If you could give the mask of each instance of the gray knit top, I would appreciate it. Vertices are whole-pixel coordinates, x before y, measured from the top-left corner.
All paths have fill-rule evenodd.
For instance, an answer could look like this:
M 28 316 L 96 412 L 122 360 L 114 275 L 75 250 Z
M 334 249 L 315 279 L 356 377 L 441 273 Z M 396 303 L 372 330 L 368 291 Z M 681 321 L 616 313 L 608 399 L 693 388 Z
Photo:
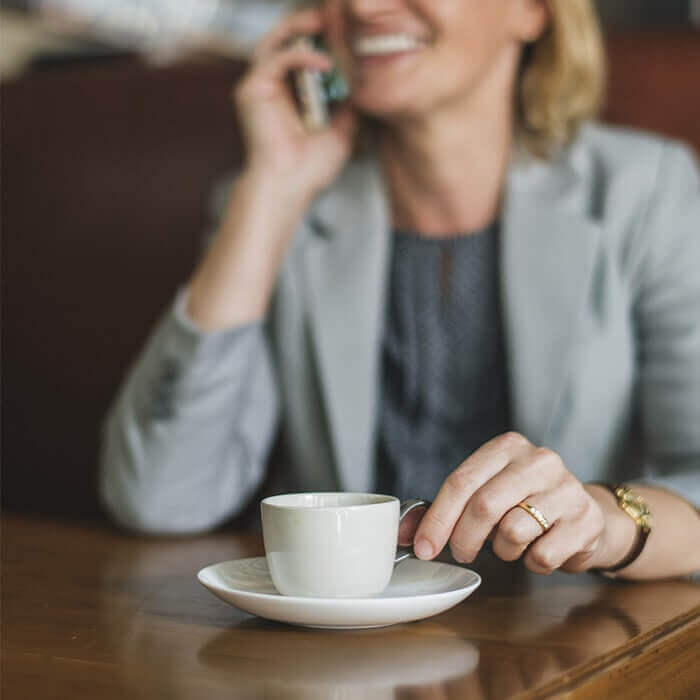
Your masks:
M 446 238 L 431 239 L 400 231 L 394 233 L 390 280 L 382 353 L 382 383 L 376 454 L 378 492 L 391 493 L 402 499 L 413 497 L 434 498 L 445 478 L 472 452 L 489 439 L 510 429 L 510 418 L 506 358 L 504 349 L 499 281 L 498 226 L 494 225 L 480 232 Z

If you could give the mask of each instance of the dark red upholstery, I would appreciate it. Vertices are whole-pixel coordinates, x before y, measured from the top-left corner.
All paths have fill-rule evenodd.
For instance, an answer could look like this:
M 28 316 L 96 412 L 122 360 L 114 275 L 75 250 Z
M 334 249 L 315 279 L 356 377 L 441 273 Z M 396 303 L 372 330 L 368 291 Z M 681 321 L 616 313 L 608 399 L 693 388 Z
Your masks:
M 90 70 L 67 69 L 30 75 L 2 88 L 3 367 L 3 499 L 13 508 L 96 516 L 95 472 L 99 424 L 129 361 L 133 359 L 155 319 L 191 269 L 200 248 L 208 193 L 218 178 L 236 162 L 240 153 L 229 96 L 242 67 L 225 63 L 190 65 L 156 70 L 131 62 Z
M 693 145 L 700 155 L 700 31 L 680 30 L 676 32 L 660 34 L 648 32 L 612 36 L 608 44 L 610 67 L 609 94 L 606 116 L 608 121 L 651 130 L 684 140 Z

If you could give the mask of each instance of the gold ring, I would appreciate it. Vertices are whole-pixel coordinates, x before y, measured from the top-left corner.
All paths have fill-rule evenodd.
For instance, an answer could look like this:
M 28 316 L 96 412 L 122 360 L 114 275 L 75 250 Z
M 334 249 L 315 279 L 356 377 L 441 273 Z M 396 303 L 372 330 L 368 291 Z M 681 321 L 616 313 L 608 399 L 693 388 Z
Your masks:
M 517 505 L 528 513 L 532 517 L 535 519 L 542 528 L 545 533 L 551 528 L 551 524 L 544 514 L 534 506 L 525 502 L 519 502 Z

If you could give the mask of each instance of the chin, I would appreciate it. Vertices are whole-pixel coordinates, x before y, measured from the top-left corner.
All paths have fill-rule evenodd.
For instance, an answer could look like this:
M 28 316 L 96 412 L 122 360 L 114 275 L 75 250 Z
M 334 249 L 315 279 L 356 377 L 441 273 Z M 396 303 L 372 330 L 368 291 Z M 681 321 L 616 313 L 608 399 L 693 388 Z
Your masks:
M 417 117 L 423 112 L 411 97 L 396 94 L 363 91 L 351 94 L 351 105 L 361 113 L 369 117 L 389 121 L 400 118 Z

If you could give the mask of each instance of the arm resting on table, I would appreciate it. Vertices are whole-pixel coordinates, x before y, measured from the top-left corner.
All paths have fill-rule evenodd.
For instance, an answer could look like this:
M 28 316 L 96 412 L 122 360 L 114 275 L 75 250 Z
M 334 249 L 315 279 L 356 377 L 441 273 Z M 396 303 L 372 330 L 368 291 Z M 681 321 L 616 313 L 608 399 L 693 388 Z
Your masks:
M 647 483 L 631 487 L 647 499 L 652 515 L 652 530 L 643 551 L 634 563 L 619 572 L 619 577 L 641 579 L 689 574 L 700 570 L 700 517 L 696 508 L 700 505 L 700 182 L 696 161 L 686 149 L 668 144 L 660 156 L 655 187 L 635 245 L 640 252 L 639 281 L 634 312 L 639 335 L 639 390 L 642 427 L 648 464 L 639 480 Z M 615 526 L 610 528 L 617 540 L 618 562 L 623 559 L 635 534 L 635 523 L 619 508 L 613 495 L 603 488 L 590 486 L 591 492 Z
M 134 531 L 157 533 L 188 533 L 209 529 L 241 510 L 264 478 L 266 459 L 274 437 L 278 416 L 278 398 L 263 320 L 213 333 L 203 333 L 184 316 L 185 301 L 181 294 L 174 307 L 159 324 L 138 361 L 131 370 L 105 422 L 99 487 L 103 503 L 118 523 Z
M 652 528 L 641 553 L 635 561 L 615 574 L 619 578 L 639 580 L 663 578 L 693 574 L 700 571 L 700 515 L 693 505 L 676 494 L 653 486 L 632 484 L 632 490 L 645 498 L 652 514 Z M 606 519 L 606 533 L 601 555 L 604 559 L 603 566 L 610 566 L 624 558 L 630 550 L 638 535 L 636 523 L 619 507 L 614 495 L 605 487 L 587 484 L 586 488 L 602 509 Z

